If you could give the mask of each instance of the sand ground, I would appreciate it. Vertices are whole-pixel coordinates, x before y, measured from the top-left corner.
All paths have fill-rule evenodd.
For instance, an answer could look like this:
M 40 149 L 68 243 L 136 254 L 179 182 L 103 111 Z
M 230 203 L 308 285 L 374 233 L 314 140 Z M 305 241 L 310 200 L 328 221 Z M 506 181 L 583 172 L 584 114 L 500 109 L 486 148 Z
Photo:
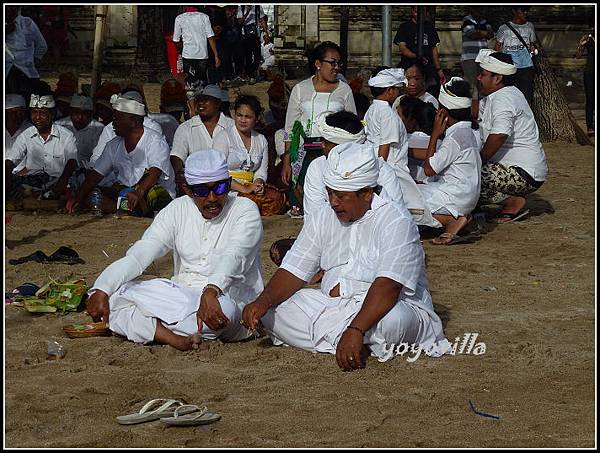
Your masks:
M 590 146 L 545 144 L 550 171 L 547 183 L 529 199 L 532 216 L 525 221 L 493 227 L 476 243 L 442 247 L 425 243 L 430 291 L 450 342 L 466 333 L 479 333 L 477 341 L 487 344 L 484 355 L 465 354 L 436 358 L 421 357 L 411 363 L 405 355 L 384 363 L 369 359 L 366 369 L 351 373 L 340 372 L 332 355 L 317 355 L 286 347 L 273 347 L 267 338 L 234 344 L 212 343 L 208 351 L 183 353 L 167 346 L 141 346 L 113 336 L 69 340 L 62 331 L 62 325 L 90 320 L 84 313 L 33 315 L 15 306 L 5 305 L 5 447 L 13 447 L 435 447 L 594 447 L 595 438 L 595 341 L 595 148 Z M 98 274 L 138 239 L 151 221 L 147 219 L 58 215 L 42 212 L 9 212 L 13 221 L 5 227 L 5 288 L 9 290 L 27 281 L 42 285 L 51 277 L 60 279 L 82 277 L 91 285 Z M 167 428 L 158 421 L 134 426 L 119 426 L 114 417 L 137 410 L 149 399 L 170 397 L 183 399 L 190 403 L 205 404 L 223 416 L 221 422 L 205 427 Z M 276 269 L 267 256 L 272 241 L 298 233 L 303 222 L 283 216 L 264 218 L 263 271 L 267 280 Z M 62 245 L 72 246 L 87 263 L 82 265 L 24 263 L 15 267 L 7 261 L 40 250 L 49 254 Z M 148 269 L 142 278 L 171 277 L 173 260 L 169 254 Z M 67 350 L 64 360 L 46 360 L 47 340 L 58 340 Z M 500 416 L 499 420 L 478 416 L 469 409 L 469 399 L 481 411 Z M 150 103 L 157 104 L 158 85 L 148 85 Z

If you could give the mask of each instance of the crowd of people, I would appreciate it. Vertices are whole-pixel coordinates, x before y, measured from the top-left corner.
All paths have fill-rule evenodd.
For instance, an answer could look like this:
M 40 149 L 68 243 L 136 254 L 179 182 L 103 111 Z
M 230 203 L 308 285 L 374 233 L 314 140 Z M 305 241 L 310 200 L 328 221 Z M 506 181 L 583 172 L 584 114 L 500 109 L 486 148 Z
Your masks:
M 76 76 L 63 74 L 54 90 L 38 78 L 33 59 L 38 49 L 15 56 L 5 68 L 5 79 L 12 78 L 5 99 L 5 175 L 7 200 L 16 203 L 31 191 L 44 199 L 62 199 L 68 214 L 89 208 L 100 215 L 117 212 L 154 218 L 152 224 L 122 258 L 104 270 L 91 287 L 86 311 L 97 321 L 107 322 L 113 331 L 137 343 L 159 342 L 184 350 L 198 348 L 204 340 L 240 341 L 258 331 L 270 336 L 274 343 L 335 354 L 338 366 L 346 371 L 364 367 L 368 354 L 387 361 L 390 344 L 418 343 L 431 357 L 450 351 L 439 316 L 435 313 L 428 288 L 420 236 L 425 229 L 438 228 L 433 244 L 448 245 L 463 241 L 477 211 L 489 203 L 501 206 L 490 222 L 505 223 L 526 217 L 527 196 L 542 187 L 549 170 L 528 96 L 530 90 L 527 60 L 507 28 L 500 28 L 496 50 L 483 45 L 494 31 L 475 9 L 463 21 L 464 76 L 446 79 L 441 69 L 435 29 L 427 25 L 426 58 L 415 55 L 415 13 L 395 37 L 403 58 L 398 68 L 377 67 L 367 81 L 359 76 L 347 83 L 342 73 L 344 56 L 338 44 L 325 40 L 314 48 L 308 60 L 310 77 L 289 88 L 282 76 L 271 76 L 267 113 L 254 95 L 240 94 L 231 107 L 219 83 L 209 83 L 209 47 L 217 68 L 223 64 L 211 21 L 191 9 L 178 16 L 173 40 L 181 44 L 187 84 L 170 79 L 161 86 L 160 112 L 149 112 L 142 84 L 103 82 L 93 99 L 79 92 Z M 274 243 L 270 253 L 279 268 L 265 287 L 261 272 L 262 215 L 285 213 L 304 220 L 298 239 Z M 266 18 L 261 8 L 239 6 L 237 17 L 243 25 L 246 76 L 253 77 L 260 61 L 258 24 Z M 174 251 L 174 275 L 171 279 L 135 280 L 154 260 Z M 33 29 L 24 17 L 13 16 L 17 33 L 27 34 Z M 366 105 L 359 95 L 364 80 L 374 100 Z M 524 25 L 522 8 L 515 7 L 514 25 Z M 320 284 L 320 289 L 306 288 L 307 283 Z M 199 34 L 187 35 L 191 26 Z

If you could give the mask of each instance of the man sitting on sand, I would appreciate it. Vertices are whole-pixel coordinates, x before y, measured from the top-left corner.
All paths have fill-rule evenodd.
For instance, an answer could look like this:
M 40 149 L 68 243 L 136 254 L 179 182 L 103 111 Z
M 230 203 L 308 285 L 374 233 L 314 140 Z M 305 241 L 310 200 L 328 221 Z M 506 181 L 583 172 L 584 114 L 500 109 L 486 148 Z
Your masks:
M 66 206 L 67 212 L 72 213 L 84 202 L 89 202 L 88 195 L 107 175 L 114 175 L 117 181 L 110 187 L 101 187 L 102 195 L 101 209 L 103 213 L 115 213 L 119 196 L 127 198 L 128 210 L 137 215 L 150 215 L 166 206 L 175 196 L 175 187 L 173 171 L 169 161 L 169 148 L 164 136 L 154 130 L 144 127 L 145 107 L 143 103 L 126 97 L 117 96 L 111 101 L 115 111 L 113 124 L 117 136 L 109 141 L 100 157 L 93 165 L 76 197 L 69 200 Z
M 379 177 L 379 167 L 374 153 L 365 153 L 360 144 L 347 143 L 330 150 L 325 178 L 331 209 L 321 209 L 306 218 L 300 235 L 265 289 L 256 300 L 243 309 L 243 322 L 251 329 L 257 329 L 260 320 L 276 345 L 286 344 L 312 352 L 335 353 L 338 366 L 348 371 L 364 367 L 368 351 L 382 361 L 390 358 L 389 350 L 403 342 L 419 345 L 429 355 L 440 355 L 448 351 L 450 346 L 443 333 L 441 320 L 434 311 L 424 268 L 424 253 L 420 243 L 418 229 L 405 207 L 382 199 L 374 191 Z M 303 287 L 320 268 L 324 273 L 320 290 Z
M 224 341 L 240 341 L 251 335 L 240 323 L 242 306 L 257 297 L 263 288 L 260 259 L 260 248 L 263 232 L 260 214 L 256 205 L 250 200 L 229 194 L 231 180 L 223 153 L 215 150 L 203 150 L 190 155 L 186 162 L 184 191 L 186 195 L 178 198 L 158 214 L 143 236 L 127 252 L 125 257 L 115 262 L 102 272 L 91 289 L 86 309 L 95 321 L 104 321 L 115 332 L 137 343 L 155 342 L 170 345 L 180 350 L 187 350 L 198 347 L 202 339 L 220 339 Z M 170 280 L 162 278 L 145 281 L 130 281 L 142 274 L 151 263 L 172 250 L 174 259 L 174 275 Z
M 493 221 L 497 223 L 506 223 L 526 216 L 529 211 L 525 209 L 527 195 L 539 189 L 547 177 L 548 169 L 545 154 L 539 138 L 539 131 L 532 111 L 523 93 L 514 86 L 514 76 L 517 70 L 510 55 L 500 52 L 494 52 L 489 49 L 481 49 L 476 59 L 481 69 L 478 79 L 482 96 L 479 111 L 479 124 L 484 144 L 481 151 L 482 167 L 480 204 L 494 203 L 503 205 L 501 212 Z
M 30 102 L 32 126 L 21 133 L 15 140 L 11 148 L 7 150 L 5 161 L 5 188 L 8 199 L 21 199 L 23 185 L 30 187 L 34 190 L 43 193 L 44 198 L 56 198 L 64 193 L 69 179 L 77 167 L 77 150 L 74 136 L 69 130 L 53 122 L 55 108 L 56 104 L 52 95 L 44 95 L 32 94 Z M 15 169 L 17 174 L 12 174 Z

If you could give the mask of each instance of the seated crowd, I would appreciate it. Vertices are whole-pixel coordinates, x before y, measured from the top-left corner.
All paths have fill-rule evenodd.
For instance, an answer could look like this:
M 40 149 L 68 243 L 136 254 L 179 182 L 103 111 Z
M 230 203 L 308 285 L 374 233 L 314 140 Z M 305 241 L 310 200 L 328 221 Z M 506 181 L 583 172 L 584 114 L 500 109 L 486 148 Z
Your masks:
M 7 200 L 15 205 L 31 192 L 43 199 L 63 200 L 67 214 L 94 207 L 104 213 L 126 212 L 155 219 L 126 255 L 103 271 L 90 289 L 87 310 L 94 320 L 106 322 L 112 330 L 138 343 L 159 342 L 184 350 L 199 348 L 204 340 L 240 341 L 250 337 L 255 330 L 270 336 L 275 345 L 285 344 L 309 351 L 335 353 L 338 366 L 346 371 L 364 367 L 368 355 L 387 361 L 390 347 L 404 342 L 420 345 L 428 355 L 439 356 L 450 350 L 429 292 L 420 235 L 427 228 L 438 228 L 433 244 L 460 243 L 480 206 L 495 204 L 501 208 L 489 221 L 503 223 L 525 217 L 527 196 L 540 188 L 549 173 L 534 116 L 522 92 L 513 85 L 516 68 L 510 55 L 483 48 L 478 55 L 478 121 L 472 121 L 473 86 L 457 76 L 440 85 L 437 99 L 424 89 L 423 69 L 417 64 L 403 68 L 378 67 L 367 82 L 374 101 L 357 113 L 357 80 L 346 83 L 340 73 L 342 54 L 337 44 L 327 41 L 316 47 L 309 61 L 312 76 L 289 89 L 282 77 L 274 77 L 269 90 L 269 111 L 265 113 L 257 97 L 241 93 L 229 108 L 227 94 L 217 85 L 200 85 L 188 93 L 174 78 L 162 84 L 160 113 L 149 112 L 142 85 L 104 82 L 93 99 L 78 92 L 78 85 L 65 75 L 55 91 L 41 81 L 29 98 L 10 93 L 5 96 L 5 186 Z M 260 253 L 263 234 L 261 215 L 282 214 L 289 208 L 288 215 L 304 219 L 298 238 L 273 249 L 279 269 L 263 287 Z M 174 276 L 170 279 L 135 281 L 153 261 L 173 250 Z

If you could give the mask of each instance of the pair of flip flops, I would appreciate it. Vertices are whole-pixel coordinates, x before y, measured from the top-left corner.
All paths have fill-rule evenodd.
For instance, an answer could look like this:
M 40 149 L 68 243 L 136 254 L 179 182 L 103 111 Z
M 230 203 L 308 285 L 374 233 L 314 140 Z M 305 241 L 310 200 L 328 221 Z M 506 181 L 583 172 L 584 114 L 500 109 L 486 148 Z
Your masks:
M 153 399 L 145 404 L 137 413 L 119 416 L 116 418 L 118 423 L 124 425 L 129 425 L 158 420 L 169 426 L 195 426 L 213 423 L 220 420 L 221 416 L 215 413 L 209 412 L 207 406 L 201 407 L 195 405 L 185 404 L 179 400 L 171 399 Z
M 49 263 L 54 262 L 63 263 L 71 265 L 76 264 L 84 264 L 85 260 L 81 259 L 76 251 L 69 247 L 62 246 L 49 256 L 46 255 L 43 251 L 39 250 L 29 255 L 15 259 L 10 259 L 9 262 L 12 265 L 18 265 L 30 261 L 34 261 L 40 263 Z

